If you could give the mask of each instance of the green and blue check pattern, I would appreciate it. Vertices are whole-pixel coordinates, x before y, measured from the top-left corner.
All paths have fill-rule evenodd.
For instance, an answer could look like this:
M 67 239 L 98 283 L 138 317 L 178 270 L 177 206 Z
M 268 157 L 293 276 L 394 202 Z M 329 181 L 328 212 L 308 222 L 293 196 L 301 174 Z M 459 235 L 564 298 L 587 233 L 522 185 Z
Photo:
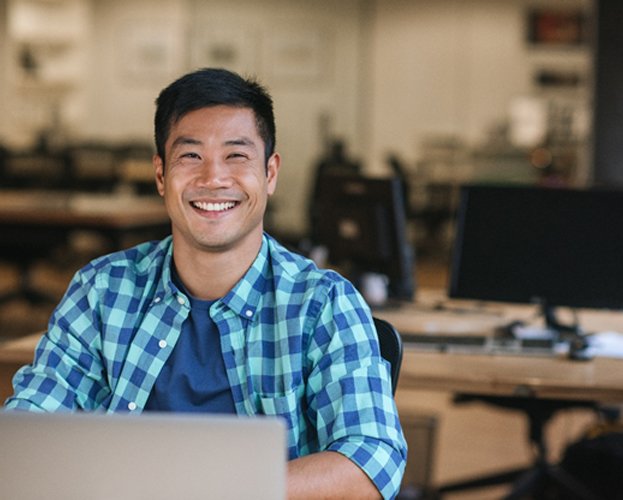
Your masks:
M 227 377 L 232 389 L 238 415 L 279 415 L 288 423 L 288 452 L 290 459 L 324 450 L 338 451 L 353 460 L 368 474 L 386 499 L 397 495 L 406 460 L 406 445 L 392 395 L 387 364 L 381 357 L 369 309 L 353 285 L 331 270 L 319 270 L 312 262 L 286 250 L 266 234 L 259 255 L 242 280 L 223 298 L 215 302 L 209 311 L 220 332 Z M 34 411 L 141 411 L 164 364 L 175 345 L 189 311 L 189 299 L 176 288 L 171 279 L 172 241 L 168 238 L 160 242 L 152 242 L 96 259 L 75 275 L 65 295 L 51 317 L 47 332 L 37 347 L 34 363 L 21 369 L 14 378 L 15 395 L 7 400 L 6 408 Z

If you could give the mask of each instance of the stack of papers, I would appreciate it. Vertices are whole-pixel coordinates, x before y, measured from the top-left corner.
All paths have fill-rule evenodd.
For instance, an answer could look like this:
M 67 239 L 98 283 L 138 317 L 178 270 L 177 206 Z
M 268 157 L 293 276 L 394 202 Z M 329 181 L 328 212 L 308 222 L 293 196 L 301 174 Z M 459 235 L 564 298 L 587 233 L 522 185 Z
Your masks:
M 587 337 L 589 354 L 594 356 L 620 358 L 623 358 L 623 334 L 617 332 L 607 331 L 605 332 L 596 333 Z

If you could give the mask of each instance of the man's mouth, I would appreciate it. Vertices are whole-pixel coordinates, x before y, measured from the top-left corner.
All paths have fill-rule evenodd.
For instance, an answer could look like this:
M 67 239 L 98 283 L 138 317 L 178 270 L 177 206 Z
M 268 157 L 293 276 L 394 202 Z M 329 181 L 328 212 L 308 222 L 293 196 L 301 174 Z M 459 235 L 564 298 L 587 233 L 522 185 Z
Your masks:
M 236 202 L 232 201 L 213 203 L 215 202 L 210 202 L 192 201 L 191 204 L 194 207 L 200 210 L 208 212 L 223 212 L 231 209 L 236 206 Z

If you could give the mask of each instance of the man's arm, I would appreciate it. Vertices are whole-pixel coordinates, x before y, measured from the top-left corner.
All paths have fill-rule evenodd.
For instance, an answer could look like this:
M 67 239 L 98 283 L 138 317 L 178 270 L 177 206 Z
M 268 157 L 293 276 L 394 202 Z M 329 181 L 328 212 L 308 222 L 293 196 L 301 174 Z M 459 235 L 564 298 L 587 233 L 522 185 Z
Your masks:
M 361 500 L 381 498 L 380 493 L 366 474 L 354 463 L 340 453 L 328 451 L 313 454 L 293 460 L 288 463 L 287 478 L 287 500 L 309 499 L 354 499 Z
M 23 367 L 13 377 L 14 393 L 5 403 L 6 409 L 46 412 L 85 410 L 93 410 L 108 393 L 103 367 L 99 353 L 101 346 L 95 327 L 94 310 L 93 304 L 95 292 L 92 282 L 83 282 L 81 273 L 77 273 L 72 280 L 65 294 L 51 316 L 47 331 L 36 346 L 34 362 Z
M 351 472 L 327 472 L 327 476 L 336 477 L 346 489 L 344 498 L 356 497 L 369 498 L 358 492 L 362 485 L 373 482 L 375 498 L 394 498 L 398 493 L 406 462 L 407 447 L 392 394 L 390 375 L 386 362 L 382 359 L 375 329 L 369 309 L 352 284 L 342 280 L 336 280 L 330 290 L 325 293 L 326 300 L 321 308 L 305 355 L 310 367 L 306 383 L 306 416 L 314 427 L 318 437 L 318 451 L 338 453 L 352 467 Z M 363 475 L 366 482 L 360 482 Z

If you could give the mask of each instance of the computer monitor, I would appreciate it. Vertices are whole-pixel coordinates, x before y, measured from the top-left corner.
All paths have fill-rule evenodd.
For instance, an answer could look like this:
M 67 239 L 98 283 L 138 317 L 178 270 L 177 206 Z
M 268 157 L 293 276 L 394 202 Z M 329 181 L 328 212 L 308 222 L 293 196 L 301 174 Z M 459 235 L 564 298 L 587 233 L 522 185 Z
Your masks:
M 532 186 L 468 185 L 461 188 L 456 230 L 450 275 L 449 297 L 457 298 L 519 303 L 533 303 L 542 305 L 547 327 L 558 332 L 578 331 L 578 325 L 562 325 L 556 320 L 555 307 L 560 306 L 575 308 L 623 308 L 623 222 L 620 216 L 623 211 L 623 191 L 599 189 L 545 188 Z
M 369 273 L 378 273 L 387 277 L 387 290 L 389 299 L 411 300 L 415 292 L 415 281 L 414 276 L 415 258 L 413 249 L 407 237 L 407 226 L 402 183 L 397 177 L 378 178 L 355 175 L 328 175 L 321 178 L 317 195 L 319 211 L 318 226 L 314 230 L 317 239 L 314 243 L 327 247 L 330 264 L 335 264 L 357 286 L 361 286 L 361 277 Z

